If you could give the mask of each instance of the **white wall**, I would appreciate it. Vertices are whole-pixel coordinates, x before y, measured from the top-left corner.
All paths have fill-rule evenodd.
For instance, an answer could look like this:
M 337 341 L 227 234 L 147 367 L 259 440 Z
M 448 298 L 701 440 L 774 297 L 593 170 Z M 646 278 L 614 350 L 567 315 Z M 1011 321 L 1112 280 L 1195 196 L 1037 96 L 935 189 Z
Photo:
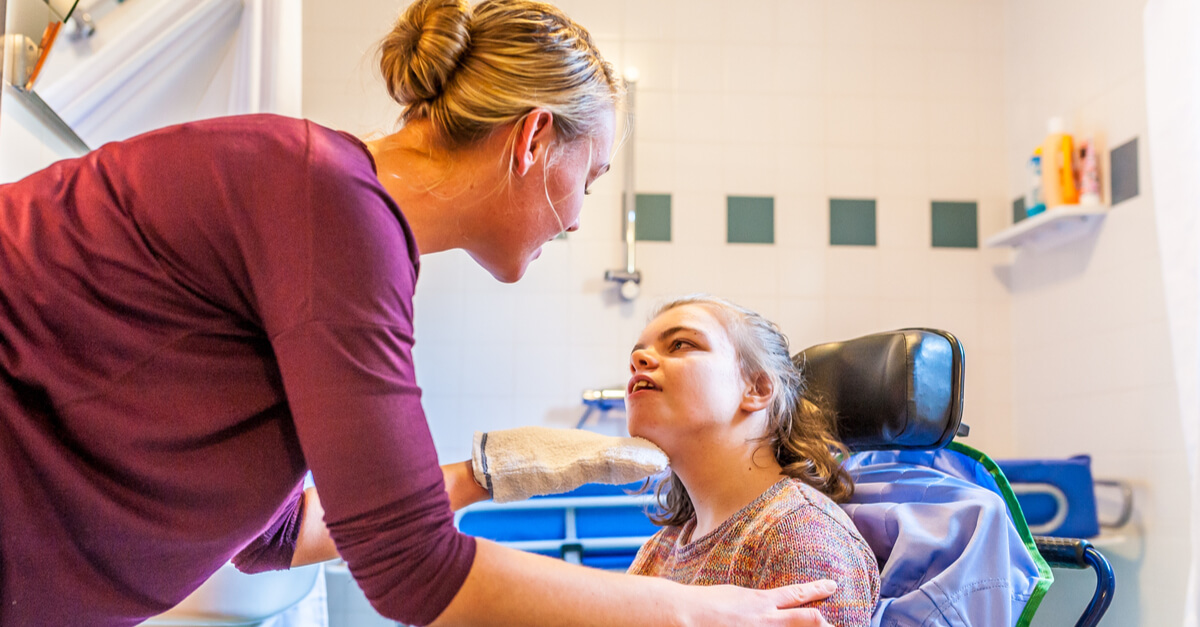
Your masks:
M 1143 0 L 1120 0 L 1104 3 L 1102 11 L 1086 0 L 1012 0 L 1005 3 L 1006 95 L 1010 197 L 1019 195 L 1025 179 L 1023 163 L 1045 133 L 1046 119 L 1061 114 L 1079 136 L 1098 135 L 1112 148 L 1136 137 L 1139 141 L 1140 195 L 1113 208 L 1095 234 L 1048 252 L 1020 252 L 1012 258 L 1013 422 L 1015 452 L 1024 457 L 1053 457 L 1090 452 L 1095 475 L 1130 480 L 1136 485 L 1136 519 L 1131 539 L 1104 548 L 1116 568 L 1118 590 L 1106 625 L 1177 625 L 1181 623 L 1188 563 L 1178 556 L 1191 554 L 1187 533 L 1190 502 L 1155 221 L 1156 206 L 1149 171 L 1142 20 Z M 1091 575 L 1055 571 L 1059 579 L 1036 625 L 1070 624 L 1085 603 L 1093 581 Z
M 18 95 L 14 93 L 11 87 L 5 86 L 0 97 L 0 183 L 12 182 L 47 166 L 60 159 L 78 156 L 71 144 L 61 137 L 37 115 L 36 110 L 32 108 Z
M 1146 6 L 1144 32 L 1146 59 L 1147 104 L 1152 167 L 1151 176 L 1156 192 L 1156 218 L 1173 353 L 1184 445 L 1188 459 L 1192 483 L 1191 562 L 1184 621 L 1186 627 L 1200 627 L 1200 249 L 1200 221 L 1195 208 L 1200 205 L 1200 107 L 1200 4 L 1190 0 L 1150 0 Z
M 128 0 L 97 17 L 95 36 L 77 42 L 64 35 L 55 46 L 35 89 L 68 120 L 92 148 L 167 125 L 224 115 L 259 112 L 300 115 L 300 79 L 301 17 L 298 4 L 290 0 L 223 0 L 198 3 L 187 0 Z M 0 183 L 15 180 L 76 152 L 11 87 L 5 87 L 0 110 Z M 24 28 L 40 32 L 42 18 L 29 20 L 41 0 L 20 0 Z M 17 2 L 8 2 L 9 17 L 18 10 Z
M 35 108 L 31 106 L 12 88 L 5 84 L 0 92 L 0 183 L 11 182 L 47 166 L 57 160 L 77 155 L 69 140 L 62 137 L 47 124 Z M 9 0 L 5 5 L 5 26 L 10 33 L 33 28 L 29 25 L 39 23 L 43 12 L 50 15 L 44 4 L 39 8 L 32 3 L 17 6 L 16 0 Z M 40 37 L 41 30 L 33 34 Z
M 960 335 L 969 350 L 967 420 L 974 430 L 969 442 L 1002 455 L 1010 450 L 1011 375 L 1009 296 L 992 267 L 1004 251 L 931 249 L 930 200 L 978 200 L 982 234 L 1002 228 L 1008 212 L 1004 167 L 1003 13 L 998 3 L 949 0 L 757 0 L 753 2 L 674 0 L 571 0 L 558 4 L 592 31 L 608 60 L 640 68 L 637 191 L 673 194 L 673 241 L 638 243 L 638 265 L 645 275 L 641 298 L 622 305 L 602 278 L 605 270 L 623 266 L 620 207 L 622 160 L 595 187 L 584 208 L 582 231 L 548 245 L 524 281 L 514 286 L 499 285 L 461 253 L 425 257 L 417 299 L 418 373 L 435 439 L 444 460 L 467 456 L 470 431 L 528 424 L 573 425 L 581 412 L 581 389 L 624 384 L 630 348 L 656 298 L 694 291 L 714 292 L 756 309 L 780 323 L 797 347 L 910 325 L 940 326 Z M 378 82 L 370 50 L 403 6 L 389 0 L 358 0 L 350 5 L 305 2 L 304 115 L 319 122 L 363 134 L 388 131 L 398 112 Z M 725 244 L 725 195 L 774 195 L 776 244 Z M 877 248 L 829 247 L 828 197 L 877 198 Z

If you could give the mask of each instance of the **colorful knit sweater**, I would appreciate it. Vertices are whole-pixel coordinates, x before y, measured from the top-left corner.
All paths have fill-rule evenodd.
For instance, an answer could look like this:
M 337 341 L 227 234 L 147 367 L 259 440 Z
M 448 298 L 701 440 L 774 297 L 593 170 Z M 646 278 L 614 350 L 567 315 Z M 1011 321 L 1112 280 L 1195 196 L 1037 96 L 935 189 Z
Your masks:
M 694 519 L 682 526 L 667 526 L 642 546 L 628 573 L 667 578 L 681 583 L 697 585 L 731 584 L 750 588 L 763 589 L 826 578 L 836 581 L 839 587 L 831 597 L 814 605 L 831 624 L 839 626 L 869 625 L 872 613 L 879 599 L 880 582 L 876 557 L 846 514 L 826 496 L 800 480 L 785 478 L 778 482 L 711 533 L 694 541 L 689 541 L 695 526 Z

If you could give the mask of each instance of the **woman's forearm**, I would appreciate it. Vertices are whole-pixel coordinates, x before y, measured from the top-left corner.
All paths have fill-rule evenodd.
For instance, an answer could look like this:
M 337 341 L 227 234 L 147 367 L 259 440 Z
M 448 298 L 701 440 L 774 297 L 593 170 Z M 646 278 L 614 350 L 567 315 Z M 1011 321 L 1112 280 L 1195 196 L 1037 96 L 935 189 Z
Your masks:
M 559 560 L 506 548 L 479 538 L 474 564 L 461 589 L 433 625 L 437 627 L 473 626 L 532 627 L 543 625 L 571 625 L 575 627 L 598 627 L 634 625 L 673 626 L 776 625 L 794 627 L 818 627 L 828 625 L 815 609 L 781 610 L 824 598 L 831 592 L 821 582 L 771 590 L 750 590 L 728 586 L 699 587 L 685 586 L 662 579 L 614 573 L 573 565 Z
M 441 466 L 446 491 L 451 501 L 451 510 L 456 511 L 474 503 L 488 500 L 491 496 L 486 489 L 480 486 L 475 480 L 471 460 Z
M 304 490 L 304 503 L 300 529 L 291 565 L 293 567 L 303 566 L 334 559 L 339 555 L 326 527 L 323 520 L 324 511 L 315 487 Z
M 302 515 L 301 526 L 291 566 L 297 567 L 335 559 L 340 556 L 323 520 L 323 511 L 316 488 L 307 488 L 304 494 L 305 501 Z M 441 466 L 446 491 L 449 496 L 452 510 L 456 511 L 471 504 L 491 498 L 489 493 L 474 480 L 470 459 L 466 461 Z

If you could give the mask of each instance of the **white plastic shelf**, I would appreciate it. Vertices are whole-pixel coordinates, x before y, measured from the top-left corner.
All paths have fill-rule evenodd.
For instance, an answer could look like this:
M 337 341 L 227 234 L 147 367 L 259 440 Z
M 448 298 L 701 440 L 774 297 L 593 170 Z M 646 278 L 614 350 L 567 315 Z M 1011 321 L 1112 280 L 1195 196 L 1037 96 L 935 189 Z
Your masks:
M 1033 217 L 1025 219 L 985 240 L 984 244 L 988 247 L 1007 247 L 1040 249 L 1055 246 L 1082 236 L 1094 228 L 1104 217 L 1108 210 L 1106 206 L 1098 205 L 1087 206 L 1073 205 L 1061 205 L 1053 208 Z

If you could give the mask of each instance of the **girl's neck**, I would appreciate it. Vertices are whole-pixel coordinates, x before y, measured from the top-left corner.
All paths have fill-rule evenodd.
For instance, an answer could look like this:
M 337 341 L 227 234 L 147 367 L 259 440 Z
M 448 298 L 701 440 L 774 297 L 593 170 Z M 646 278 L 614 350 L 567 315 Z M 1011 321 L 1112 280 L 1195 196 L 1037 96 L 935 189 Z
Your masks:
M 781 468 L 771 452 L 769 444 L 762 442 L 750 442 L 737 447 L 689 453 L 679 459 L 697 460 L 697 464 L 673 466 L 674 471 L 686 487 L 696 514 L 696 524 L 691 536 L 691 540 L 700 538 L 712 532 L 724 522 L 759 497 L 782 478 Z

